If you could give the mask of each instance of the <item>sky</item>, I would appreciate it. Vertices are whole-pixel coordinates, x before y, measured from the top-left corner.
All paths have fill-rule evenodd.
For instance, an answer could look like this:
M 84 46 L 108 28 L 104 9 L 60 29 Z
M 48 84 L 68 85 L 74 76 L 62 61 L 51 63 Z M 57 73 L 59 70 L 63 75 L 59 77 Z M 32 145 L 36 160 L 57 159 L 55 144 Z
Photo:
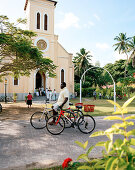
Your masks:
M 135 0 L 58 0 L 55 11 L 55 34 L 59 36 L 58 40 L 63 47 L 70 53 L 74 53 L 72 54 L 76 57 L 76 53 L 80 51 L 81 48 L 85 48 L 92 56 L 92 64 L 99 62 L 101 67 L 109 63 L 113 63 L 117 60 L 122 59 L 120 58 L 126 59 L 126 56 L 120 55 L 113 50 L 116 49 L 112 46 L 117 42 L 113 39 L 120 34 L 118 33 L 126 33 L 128 38 L 129 37 L 135 36 L 135 14 L 134 10 L 135 4 Z M 25 0 L 0 0 L 0 15 L 7 15 L 12 22 L 19 18 L 25 18 L 24 8 Z

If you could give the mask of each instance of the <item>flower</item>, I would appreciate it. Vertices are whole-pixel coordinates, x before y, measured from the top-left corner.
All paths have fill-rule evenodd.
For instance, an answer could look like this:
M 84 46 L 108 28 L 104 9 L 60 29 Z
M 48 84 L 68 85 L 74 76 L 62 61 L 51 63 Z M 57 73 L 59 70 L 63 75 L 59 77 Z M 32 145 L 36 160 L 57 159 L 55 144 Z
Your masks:
M 62 165 L 63 169 L 67 167 L 68 167 L 68 163 L 72 161 L 72 159 L 70 158 L 66 158 L 68 159 L 65 159 Z

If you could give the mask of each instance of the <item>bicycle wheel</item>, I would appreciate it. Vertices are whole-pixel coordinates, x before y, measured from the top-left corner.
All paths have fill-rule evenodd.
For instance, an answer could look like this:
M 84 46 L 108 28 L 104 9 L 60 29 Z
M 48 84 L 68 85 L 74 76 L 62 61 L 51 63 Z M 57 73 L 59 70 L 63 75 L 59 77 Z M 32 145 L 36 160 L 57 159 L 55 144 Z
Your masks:
M 46 125 L 47 115 L 46 115 L 42 112 L 36 112 L 31 116 L 30 121 L 31 125 L 36 129 L 42 129 L 46 127 Z
M 84 115 L 80 117 L 77 123 L 78 123 L 78 129 L 82 132 L 86 134 L 90 133 L 95 129 L 96 123 L 93 117 L 89 115 Z
M 62 117 L 60 117 L 60 120 L 58 115 L 55 116 L 51 116 L 48 120 L 46 126 L 46 127 L 48 131 L 49 132 L 54 135 L 58 135 L 63 132 L 63 131 L 65 127 L 65 123 Z M 55 118 L 55 121 L 52 125 L 52 123 Z
M 65 128 L 70 128 L 72 126 L 72 124 L 74 124 L 75 121 L 75 116 L 74 116 L 74 113 L 71 112 L 70 111 L 65 111 L 65 113 L 64 113 L 66 117 L 63 117 L 63 119 L 65 121 Z M 68 117 L 68 119 L 66 117 Z M 68 120 L 68 119 L 70 119 Z M 69 120 L 71 120 L 69 121 Z M 70 122 L 71 121 L 71 122 Z

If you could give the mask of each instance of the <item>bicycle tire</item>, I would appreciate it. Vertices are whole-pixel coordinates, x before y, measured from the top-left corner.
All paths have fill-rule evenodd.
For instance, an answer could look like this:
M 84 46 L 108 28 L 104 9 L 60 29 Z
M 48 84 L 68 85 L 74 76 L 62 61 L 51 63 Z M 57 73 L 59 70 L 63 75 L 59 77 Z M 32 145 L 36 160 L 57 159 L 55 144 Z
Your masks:
M 65 123 L 62 117 L 60 117 L 60 120 L 59 117 L 59 115 L 55 115 L 57 116 L 51 116 L 47 121 L 46 127 L 49 133 L 51 133 L 53 135 L 58 135 L 62 133 L 65 127 Z M 51 123 L 54 119 L 55 117 L 55 123 L 51 125 L 50 126 L 50 121 Z M 59 122 L 57 124 L 57 120 L 59 119 Z
M 42 129 L 46 127 L 46 120 L 48 119 L 47 115 L 46 115 L 42 112 L 36 112 L 31 116 L 30 121 L 30 122 L 33 128 L 34 127 L 36 129 Z
M 75 121 L 75 116 L 74 116 L 74 113 L 70 112 L 70 111 L 65 111 L 65 113 L 64 114 L 68 114 L 66 115 L 71 120 L 71 122 L 66 117 L 63 117 L 64 122 L 65 121 L 65 128 L 70 128 L 72 126 L 72 124 L 74 124 Z M 71 122 L 73 122 L 71 123 Z
M 89 134 L 90 133 L 95 129 L 96 123 L 93 117 L 89 115 L 84 115 L 79 118 L 77 124 L 78 122 L 78 128 L 82 133 Z

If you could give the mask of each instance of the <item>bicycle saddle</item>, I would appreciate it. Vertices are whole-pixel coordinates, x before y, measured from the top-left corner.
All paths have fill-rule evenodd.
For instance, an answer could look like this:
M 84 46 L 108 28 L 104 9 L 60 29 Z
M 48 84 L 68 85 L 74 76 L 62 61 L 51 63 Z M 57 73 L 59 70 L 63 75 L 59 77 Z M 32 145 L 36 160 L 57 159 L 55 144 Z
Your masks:
M 76 108 L 81 109 L 83 107 L 80 105 L 78 106 L 76 106 Z

